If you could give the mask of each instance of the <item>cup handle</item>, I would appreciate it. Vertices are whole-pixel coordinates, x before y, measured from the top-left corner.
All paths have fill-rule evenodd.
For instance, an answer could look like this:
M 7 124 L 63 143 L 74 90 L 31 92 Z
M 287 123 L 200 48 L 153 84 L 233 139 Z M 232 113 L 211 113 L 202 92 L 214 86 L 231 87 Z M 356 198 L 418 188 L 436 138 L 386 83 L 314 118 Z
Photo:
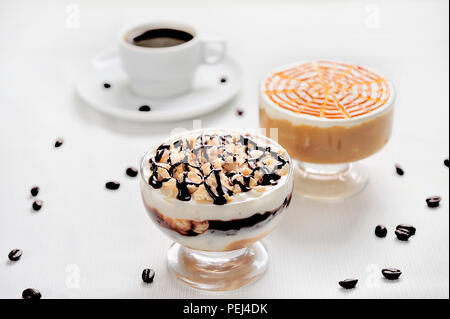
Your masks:
M 224 39 L 218 38 L 207 38 L 202 40 L 202 51 L 203 57 L 202 62 L 208 64 L 213 64 L 218 63 L 223 60 L 226 52 L 226 43 Z

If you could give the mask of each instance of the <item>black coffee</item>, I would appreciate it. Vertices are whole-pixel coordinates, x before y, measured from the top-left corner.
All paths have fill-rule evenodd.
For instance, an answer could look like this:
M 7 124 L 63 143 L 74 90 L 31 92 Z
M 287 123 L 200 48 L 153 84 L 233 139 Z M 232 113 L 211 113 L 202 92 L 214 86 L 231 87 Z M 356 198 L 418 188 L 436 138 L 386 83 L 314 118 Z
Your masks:
M 154 48 L 160 48 L 176 46 L 184 43 L 189 41 L 193 39 L 193 35 L 187 32 L 179 30 L 165 28 L 161 28 L 157 29 L 148 30 L 136 35 L 136 33 L 132 34 L 129 38 L 129 42 L 135 45 L 143 47 Z

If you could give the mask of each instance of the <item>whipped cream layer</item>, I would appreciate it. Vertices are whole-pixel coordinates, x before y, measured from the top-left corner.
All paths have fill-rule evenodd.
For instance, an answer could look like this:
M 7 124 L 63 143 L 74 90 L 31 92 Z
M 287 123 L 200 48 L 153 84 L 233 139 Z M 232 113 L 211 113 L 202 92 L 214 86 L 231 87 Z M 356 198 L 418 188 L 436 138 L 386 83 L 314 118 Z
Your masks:
M 196 236 L 188 236 L 182 235 L 172 230 L 162 227 L 161 230 L 176 241 L 186 247 L 194 249 L 198 249 L 206 251 L 229 251 L 244 248 L 268 235 L 279 224 L 283 217 L 283 212 L 281 209 L 278 213 L 270 217 L 266 220 L 251 227 L 242 228 L 236 231 L 229 231 L 225 232 L 212 230 L 208 230 L 200 235 Z
M 306 62 L 298 62 L 277 68 L 265 77 L 260 86 L 259 95 L 259 107 L 265 111 L 268 116 L 275 119 L 286 120 L 295 126 L 306 125 L 314 127 L 327 128 L 336 126 L 343 127 L 350 127 L 357 126 L 383 115 L 392 110 L 395 97 L 394 89 L 391 83 L 371 70 L 354 65 L 327 61 L 308 61 Z M 323 69 L 330 73 L 340 68 L 340 73 L 331 76 L 323 73 Z M 354 73 L 358 73 L 359 79 Z
M 231 131 L 209 130 L 191 132 L 172 138 L 165 143 L 148 152 L 142 161 L 141 174 L 142 179 L 141 188 L 144 203 L 149 207 L 155 208 L 163 215 L 171 218 L 198 221 L 216 220 L 227 221 L 246 218 L 279 208 L 291 194 L 293 189 L 292 168 L 288 154 L 283 148 L 269 139 L 258 135 L 247 135 Z M 192 150 L 197 149 L 199 145 L 194 141 L 200 141 L 199 153 L 203 153 L 202 145 L 206 146 L 206 155 L 192 156 Z M 164 168 L 155 170 L 155 155 L 162 165 L 169 165 Z M 175 169 L 169 170 L 174 166 L 186 166 L 175 173 Z M 205 138 L 213 135 L 219 138 Z M 183 140 L 183 146 L 177 142 Z M 180 148 L 188 152 L 179 152 Z M 167 152 L 177 147 L 172 153 Z M 185 164 L 177 164 L 184 160 Z M 225 135 L 228 142 L 223 139 Z M 220 139 L 224 145 L 219 144 Z M 165 182 L 160 185 L 161 180 Z

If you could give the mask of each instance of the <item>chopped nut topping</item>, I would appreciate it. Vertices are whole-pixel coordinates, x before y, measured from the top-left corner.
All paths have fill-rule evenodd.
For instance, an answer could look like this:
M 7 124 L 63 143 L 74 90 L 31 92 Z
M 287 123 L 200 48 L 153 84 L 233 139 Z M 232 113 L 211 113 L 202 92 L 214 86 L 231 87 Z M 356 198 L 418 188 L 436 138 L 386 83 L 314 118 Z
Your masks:
M 267 186 L 274 186 L 281 177 L 288 174 L 290 165 L 285 151 L 281 149 L 274 150 L 270 146 L 258 145 L 255 138 L 248 134 L 244 135 L 236 134 L 221 135 L 217 134 L 203 134 L 196 137 L 181 139 L 169 144 L 162 144 L 156 151 L 154 156 L 150 160 L 151 175 L 148 182 L 155 189 L 161 189 L 165 195 L 184 201 L 189 201 L 193 197 L 197 202 L 213 203 L 217 205 L 222 205 L 232 201 L 234 195 L 243 192 L 247 192 L 254 189 L 258 192 L 263 192 L 267 190 Z

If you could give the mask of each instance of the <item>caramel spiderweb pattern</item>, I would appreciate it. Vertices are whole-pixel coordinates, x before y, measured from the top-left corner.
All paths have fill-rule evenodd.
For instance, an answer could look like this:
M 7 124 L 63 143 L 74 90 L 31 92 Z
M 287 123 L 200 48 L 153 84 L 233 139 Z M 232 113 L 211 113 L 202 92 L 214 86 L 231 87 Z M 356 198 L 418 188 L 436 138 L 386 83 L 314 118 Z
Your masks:
M 354 118 L 374 111 L 386 104 L 390 96 L 390 87 L 386 79 L 367 69 L 356 65 L 327 61 L 315 61 L 299 65 L 273 74 L 266 79 L 265 86 L 265 94 L 278 106 L 296 113 L 305 114 L 321 118 L 334 119 L 345 119 Z

